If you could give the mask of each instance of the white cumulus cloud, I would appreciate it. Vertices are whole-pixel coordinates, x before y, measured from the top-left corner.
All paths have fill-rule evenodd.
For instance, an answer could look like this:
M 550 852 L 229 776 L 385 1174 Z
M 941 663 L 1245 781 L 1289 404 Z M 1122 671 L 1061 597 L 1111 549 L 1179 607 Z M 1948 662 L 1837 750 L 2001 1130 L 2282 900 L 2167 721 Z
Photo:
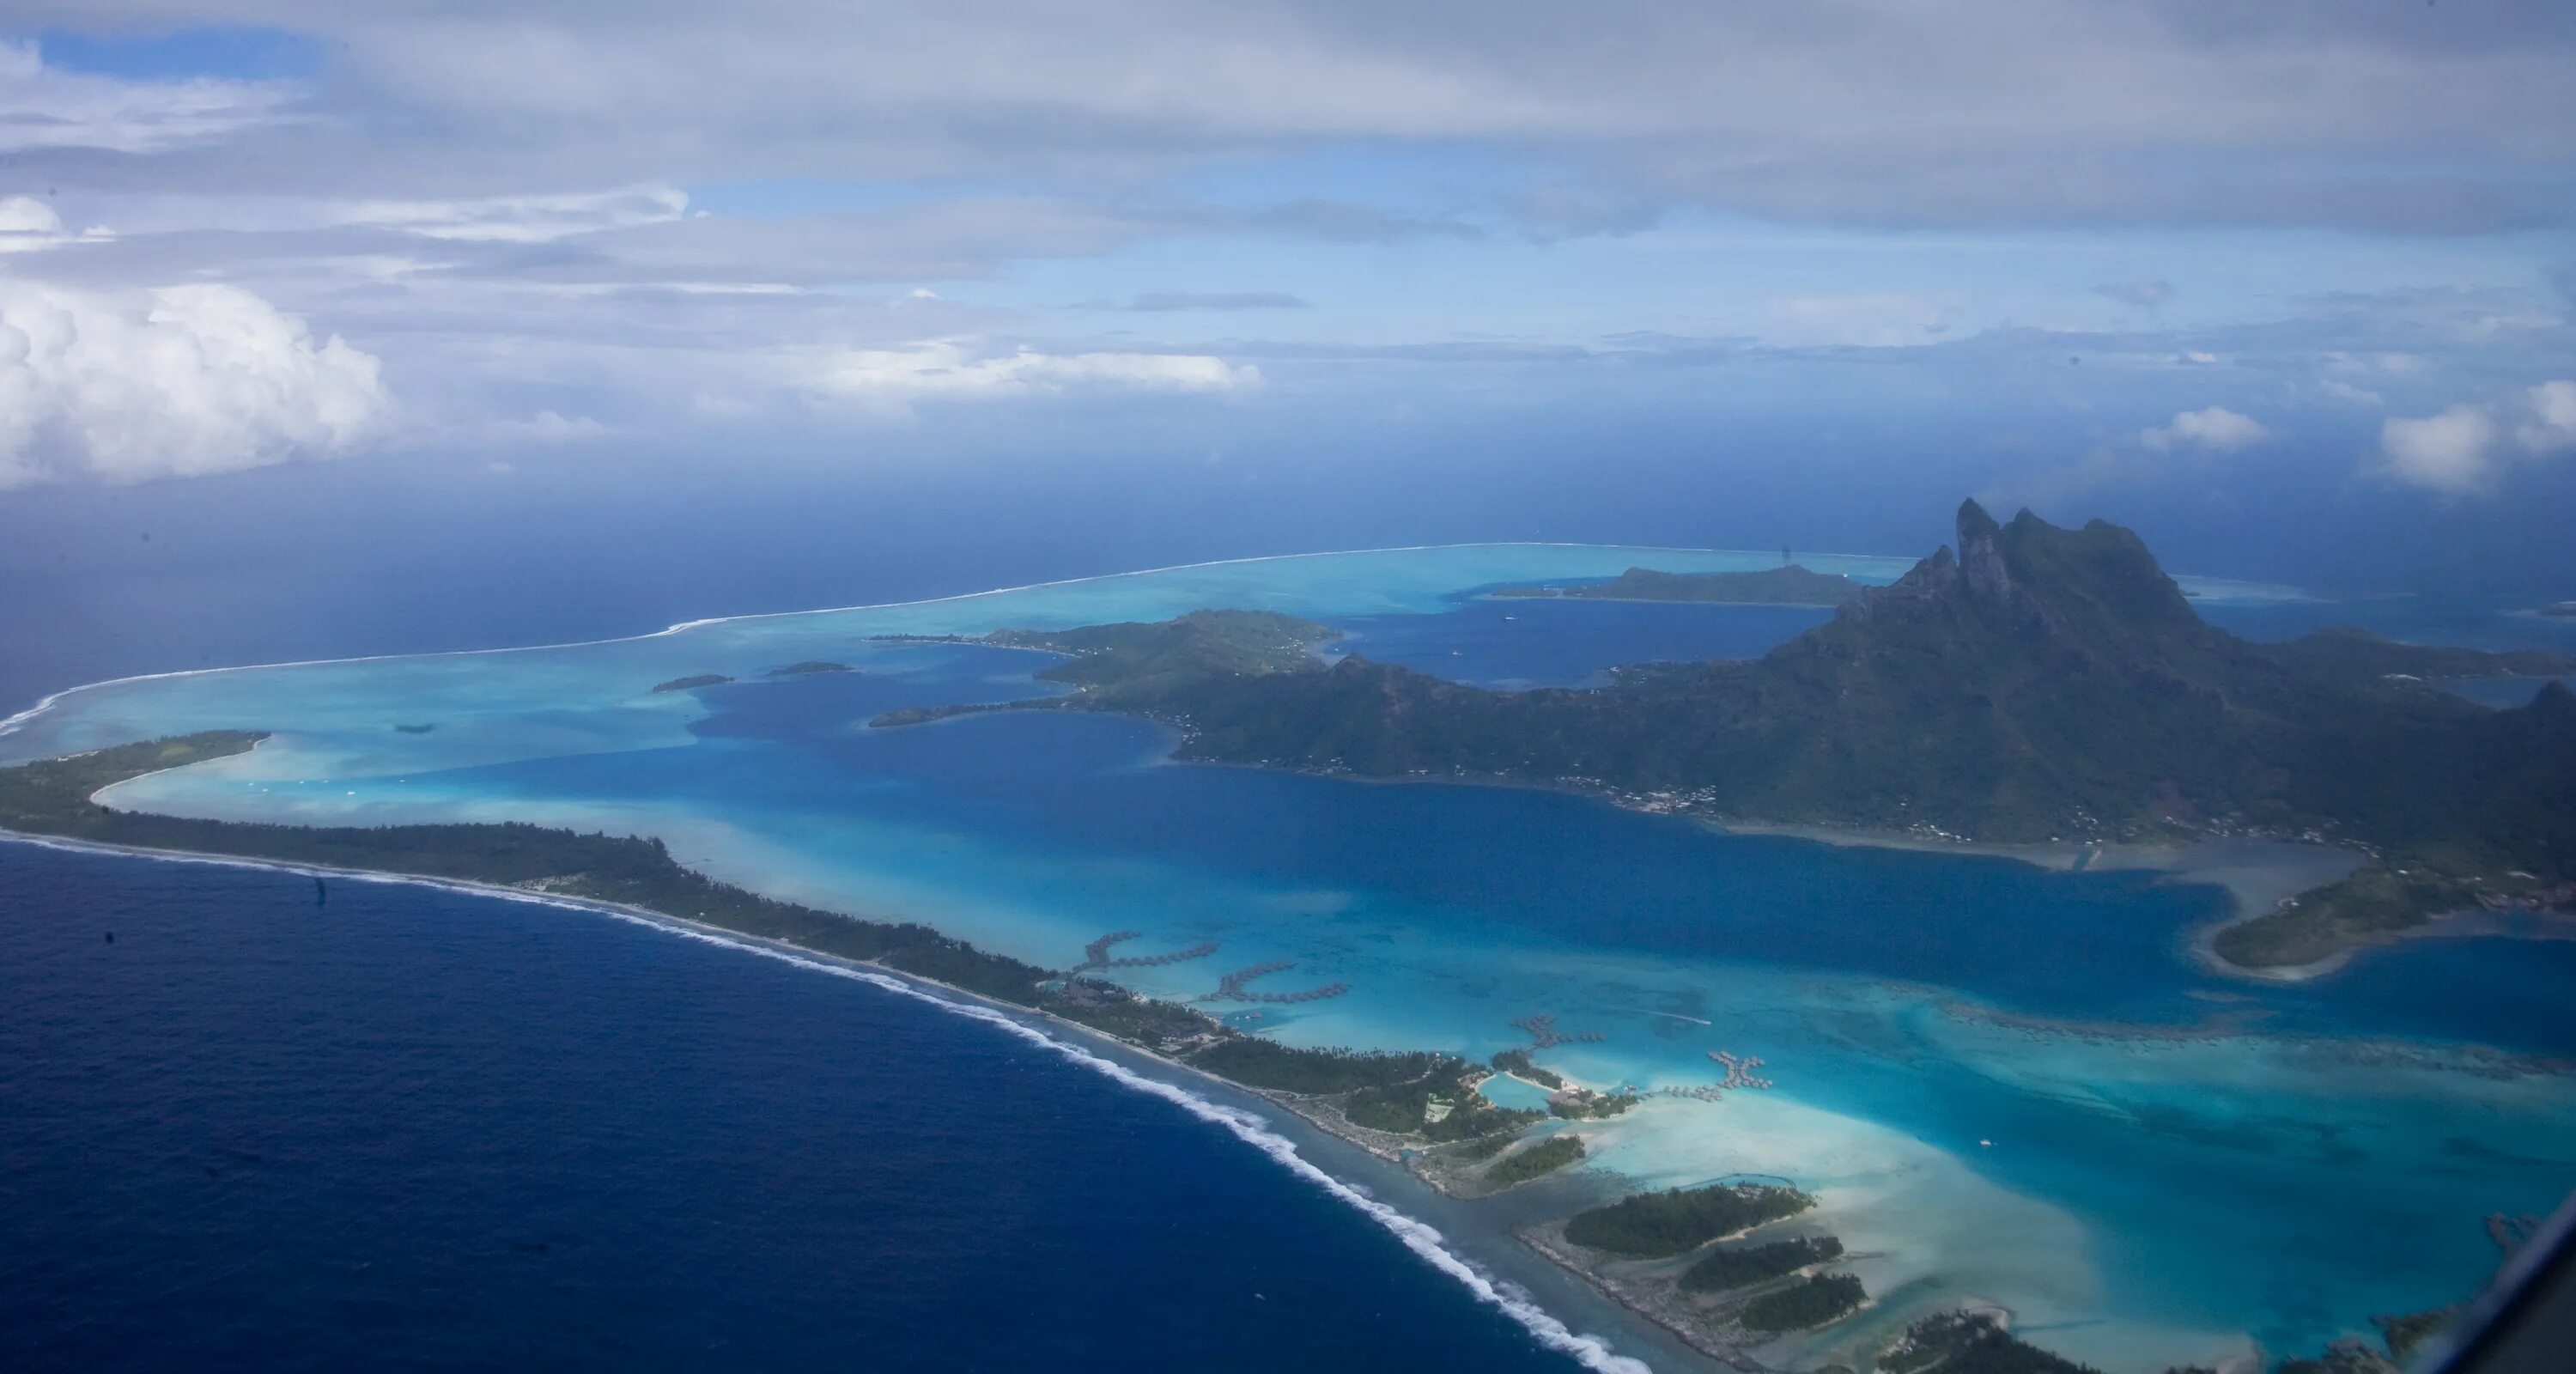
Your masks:
M 2200 410 L 2177 413 L 2167 425 L 2141 431 L 2140 442 L 2151 451 L 2162 452 L 2188 448 L 2215 453 L 2236 452 L 2268 440 L 2272 431 L 2251 417 L 2216 405 Z
M 106 242 L 114 235 L 103 227 L 92 227 L 76 233 L 67 231 L 55 210 L 45 202 L 31 196 L 15 195 L 0 198 L 0 254 L 36 251 L 71 243 Z
M 2576 380 L 2555 380 L 2532 387 L 2525 395 L 2530 414 L 2517 429 L 2517 438 L 2526 449 L 2537 455 L 2554 453 L 2576 445 Z
M 805 378 L 808 391 L 894 408 L 925 398 L 998 399 L 1055 395 L 1085 390 L 1137 390 L 1171 392 L 1228 392 L 1258 387 L 1262 379 L 1257 367 L 1232 365 L 1215 356 L 1116 352 L 1046 353 L 1023 347 L 1011 352 L 983 353 L 972 340 L 943 338 L 894 348 L 833 350 L 814 359 Z
M 2576 448 L 2576 380 L 2552 380 L 2489 402 L 2458 404 L 2430 417 L 2390 419 L 2383 424 L 2379 472 L 2390 479 L 2455 496 L 2491 491 L 2509 463 L 2545 458 Z
M 377 359 L 335 336 L 317 342 L 301 321 L 237 286 L 188 284 L 127 299 L 0 279 L 0 489 L 79 474 L 118 483 L 237 470 L 305 456 L 337 455 L 363 442 L 383 425 L 392 411 Z

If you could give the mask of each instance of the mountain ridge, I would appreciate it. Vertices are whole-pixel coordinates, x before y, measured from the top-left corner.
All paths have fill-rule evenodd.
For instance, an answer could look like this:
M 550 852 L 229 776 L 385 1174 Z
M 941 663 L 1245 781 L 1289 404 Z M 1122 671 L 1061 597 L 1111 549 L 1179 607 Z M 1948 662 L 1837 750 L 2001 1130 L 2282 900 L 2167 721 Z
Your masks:
M 1051 676 L 1079 689 L 1046 705 L 1126 711 L 1165 720 L 1184 731 L 1177 756 L 1364 776 L 1524 781 L 1581 787 L 1710 818 L 1894 830 L 2001 841 L 2154 840 L 2257 834 L 2351 844 L 2376 861 L 2348 887 L 2351 903 L 2303 901 L 2293 915 L 2265 912 L 2222 936 L 2221 952 L 2243 964 L 2298 964 L 2466 905 L 2543 901 L 2576 877 L 2576 699 L 2560 687 L 2513 711 L 2493 711 L 2423 684 L 2423 677 L 2576 672 L 2576 659 L 2404 645 L 2347 630 L 2258 645 L 2206 624 L 2136 533 L 2101 520 L 2066 530 L 2025 511 L 2000 524 L 1973 499 L 1957 510 L 1954 541 L 1759 660 L 1631 665 L 1601 688 L 1492 692 L 1351 655 L 1329 665 L 1306 652 L 1326 627 L 1207 613 L 1084 641 L 1081 631 L 993 635 L 992 641 L 1072 649 L 1082 656 Z M 1259 641 L 1250 661 L 1218 641 L 1229 634 Z M 1155 644 L 1149 661 L 1111 641 Z

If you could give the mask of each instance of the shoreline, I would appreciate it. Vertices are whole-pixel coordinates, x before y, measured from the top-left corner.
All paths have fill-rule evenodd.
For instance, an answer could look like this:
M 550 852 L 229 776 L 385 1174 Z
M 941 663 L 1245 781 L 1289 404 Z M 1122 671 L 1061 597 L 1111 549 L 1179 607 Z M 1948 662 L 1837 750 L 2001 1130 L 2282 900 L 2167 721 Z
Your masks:
M 2374 953 L 2414 943 L 2437 940 L 2490 938 L 2535 941 L 2576 941 L 2576 913 L 2547 911 L 2500 911 L 2471 906 L 2433 915 L 2415 925 L 2356 939 L 2315 960 L 2303 964 L 2254 968 L 2234 964 L 2217 953 L 2214 942 L 2226 930 L 2269 913 L 2265 911 L 2237 912 L 2223 920 L 2202 925 L 2192 932 L 2187 949 L 2194 964 L 2208 971 L 2278 985 L 2297 985 L 2329 977 Z M 2517 922 L 2536 928 L 2515 929 Z
M 1490 548 L 1633 549 L 1642 552 L 1757 555 L 1762 551 L 1670 546 L 1644 546 L 1576 541 L 1493 540 L 1407 546 L 1392 546 L 1255 555 L 1077 576 L 933 597 L 696 618 L 672 623 L 659 630 L 533 645 L 343 656 L 138 673 L 72 685 L 47 694 L 27 707 L 0 719 L 0 738 L 13 733 L 69 696 L 91 690 L 140 682 L 251 671 L 404 660 L 528 653 L 652 640 L 712 626 L 761 620 L 946 604 L 1068 586 L 1246 564 L 1348 556 Z M 1899 554 L 1818 553 L 1817 558 L 1860 559 L 1899 559 Z
M 1713 821 L 1706 823 L 1726 833 L 1802 839 L 1835 846 L 2007 859 L 2054 872 L 2155 872 L 2159 883 L 2213 885 L 2227 892 L 2231 909 L 2218 920 L 2200 923 L 2187 932 L 2179 954 L 2203 972 L 2240 981 L 2280 985 L 2304 983 L 2335 974 L 2357 956 L 2381 945 L 2438 935 L 2576 939 L 2576 926 L 2563 936 L 2533 936 L 2500 929 L 2474 931 L 2441 929 L 2449 918 L 2437 918 L 2411 930 L 2348 946 L 2304 965 L 2257 967 L 2237 964 L 2217 954 L 2214 943 L 2220 932 L 2271 913 L 2285 900 L 2337 881 L 2362 867 L 2366 859 L 2359 852 L 2331 845 L 2244 837 L 2212 838 L 2172 844 L 2074 841 L 2014 842 L 1939 839 L 1903 832 L 1809 824 Z
M 1009 1004 L 930 977 L 748 934 L 635 905 L 464 879 L 98 842 L 0 829 L 0 842 L 78 853 L 428 887 L 470 896 L 547 906 L 651 926 L 678 935 L 851 978 L 1005 1028 L 1105 1073 L 1122 1086 L 1168 1098 L 1191 1114 L 1213 1122 L 1320 1186 L 1397 1236 L 1418 1257 L 1462 1283 L 1479 1303 L 1498 1308 L 1537 1342 L 1604 1374 L 1647 1374 L 1660 1367 L 1610 1348 L 1609 1337 L 1578 1331 L 1527 1295 L 1527 1275 L 1494 1278 L 1496 1255 L 1461 1248 L 1417 1215 L 1376 1200 L 1368 1186 L 1356 1184 L 1297 1152 L 1304 1142 L 1277 1135 L 1268 1119 L 1221 1100 L 1235 1096 L 1282 1111 L 1321 1138 L 1371 1161 L 1443 1202 L 1461 1207 L 1470 1201 L 1441 1186 L 1396 1152 L 1355 1135 L 1300 1105 L 1293 1095 L 1254 1088 L 1036 1008 Z M 1660 1347 L 1658 1357 L 1685 1356 L 1685 1367 L 1707 1368 L 1708 1353 L 1577 1269 L 1569 1272 L 1577 1284 L 1631 1318 L 1611 1333 L 1624 1346 Z M 1129 1055 L 1183 1078 L 1190 1086 L 1163 1084 L 1116 1062 Z
M 1039 1041 L 1170 1071 L 1197 1090 L 1259 1110 L 1276 1109 L 1266 1120 L 1312 1133 L 1301 1141 L 1309 1157 L 1284 1167 L 1313 1167 L 1339 1187 L 1354 1187 L 1353 1178 L 1368 1178 L 1377 1186 L 1413 1190 L 1388 1194 L 1405 1202 L 1398 1216 L 1420 1225 L 1425 1214 L 1445 1214 L 1443 1230 L 1430 1232 L 1427 1244 L 1443 1245 L 1443 1232 L 1469 1239 L 1473 1248 L 1444 1251 L 1478 1283 L 1485 1272 L 1509 1273 L 1495 1257 L 1529 1251 L 1522 1227 L 1509 1222 L 1510 1210 L 1475 1210 L 1485 1198 L 1449 1190 L 1422 1168 L 1413 1150 L 1391 1137 L 1371 1138 L 1332 1119 L 1336 1112 L 1308 1110 L 1294 1095 L 1253 1088 L 1035 1008 L 1003 1002 L 934 978 L 855 958 L 842 957 L 633 905 L 488 882 L 346 866 L 110 843 L 0 829 L 0 839 L 70 851 L 426 885 L 470 895 L 546 904 L 659 926 L 682 935 L 832 971 L 858 974 L 971 1015 L 998 1019 L 1021 1029 L 1048 1028 Z M 1778 1374 L 1768 1366 L 1743 1362 L 1741 1351 L 1714 1352 L 1699 1334 L 1668 1322 L 1583 1267 L 1541 1253 L 1549 1271 L 1564 1274 L 1572 1289 L 1536 1287 L 1517 1275 L 1519 1287 L 1552 1294 L 1538 1313 L 1564 1324 L 1567 1317 L 1613 1307 L 1622 1315 L 1606 1328 L 1624 1350 L 1636 1347 L 1639 1336 L 1684 1348 L 1678 1356 L 1669 1350 L 1653 1367 L 1711 1370 L 1722 1366 L 1742 1374 Z M 1890 837 L 1931 852 L 1980 854 L 2037 862 L 2025 849 L 2052 850 L 2049 846 L 1971 845 L 1900 836 Z M 2178 862 L 2178 850 L 2166 848 L 2125 855 L 2135 861 L 2114 866 L 2169 872 L 2198 870 Z M 2054 867 L 2072 867 L 2086 845 L 2053 846 Z M 1397 1224 L 1352 1200 L 1351 1204 L 1404 1239 Z M 2241 845 L 2219 849 L 2217 858 L 2244 860 Z M 1869 838 L 1845 832 L 1829 832 L 1844 843 L 1865 844 Z M 1584 1362 L 1597 1369 L 1633 1374 L 1625 1365 Z M 1581 1318 L 1598 1334 L 1605 1327 L 1588 1317 Z M 1478 1300 L 1511 1308 L 1478 1292 Z M 1338 1160 L 1326 1171 L 1317 1159 Z M 1272 1148 L 1245 1135 L 1258 1148 Z
M 693 618 L 651 631 L 531 645 L 341 656 L 138 673 L 76 684 L 45 694 L 32 704 L 0 719 L 0 739 L 14 733 L 67 697 L 92 690 L 139 682 L 262 670 L 390 661 L 526 653 L 653 640 L 711 626 L 762 620 L 955 603 L 1030 591 L 1220 567 L 1320 558 L 1484 548 L 1540 548 L 1636 551 L 1646 553 L 1767 556 L 1769 551 L 1569 541 L 1481 540 L 1436 544 L 1293 552 L 1208 560 L 1055 579 L 932 597 Z M 2232 579 L 2179 574 L 2176 580 L 2273 594 L 2287 593 L 2293 601 L 2314 601 L 2303 589 Z M 1911 555 L 1819 551 L 1811 556 L 1818 559 L 1912 561 Z M 2278 594 L 2253 599 L 2280 600 Z
M 1514 1234 L 1521 1244 L 1566 1272 L 1601 1290 L 1639 1319 L 1655 1323 L 1711 1361 L 1743 1374 L 1778 1374 L 1774 1368 L 1667 1315 L 1559 1247 L 1552 1236 L 1540 1234 L 1548 1228 L 1524 1228 Z

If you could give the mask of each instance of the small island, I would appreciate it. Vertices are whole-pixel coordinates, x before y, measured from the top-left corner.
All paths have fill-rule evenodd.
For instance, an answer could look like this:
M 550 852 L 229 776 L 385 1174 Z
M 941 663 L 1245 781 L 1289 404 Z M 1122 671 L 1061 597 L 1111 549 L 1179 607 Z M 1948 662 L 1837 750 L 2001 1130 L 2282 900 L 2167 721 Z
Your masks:
M 2038 1349 L 2010 1334 L 1992 1312 L 1960 1309 L 1912 1322 L 1900 1340 L 1877 1358 L 1876 1365 L 1881 1374 L 2100 1374 L 2096 1370 Z M 2170 1374 L 2191 1374 L 2177 1369 Z
M 1487 1168 L 1484 1179 L 1498 1190 L 1531 1180 L 1583 1159 L 1587 1150 L 1579 1136 L 1559 1134 L 1505 1156 Z
M 1501 587 L 1491 594 L 1499 598 L 1612 600 L 1835 607 L 1859 599 L 1870 588 L 1841 574 L 1821 574 L 1794 563 L 1776 568 L 1745 572 L 1674 573 L 1633 566 L 1607 582 L 1564 585 L 1551 584 Z
M 1867 1299 L 1861 1280 L 1848 1273 L 1814 1274 L 1797 1284 L 1760 1295 L 1745 1305 L 1736 1318 L 1749 1331 L 1770 1335 L 1808 1329 L 1835 1321 L 1857 1309 Z
M 847 664 L 823 660 L 807 660 L 767 670 L 764 676 L 770 678 L 823 674 L 855 673 L 859 670 Z
M 1844 1249 L 1838 1237 L 1823 1236 L 1753 1245 L 1717 1247 L 1707 1253 L 1682 1274 L 1677 1284 L 1685 1292 L 1716 1292 L 1752 1286 L 1840 1258 Z
M 396 732 L 408 735 L 424 735 L 432 732 L 438 727 L 432 723 L 414 723 L 412 724 L 397 724 L 392 727 Z
M 1564 1226 L 1565 1239 L 1576 1245 L 1624 1258 L 1659 1258 L 1685 1254 L 1712 1241 L 1805 1211 L 1816 1205 L 1814 1197 L 1794 1187 L 1748 1184 L 1720 1184 L 1637 1195 L 1574 1215 Z
M 871 719 L 871 727 L 891 728 L 1001 710 L 1082 708 L 1150 714 L 1164 697 L 1198 682 L 1313 673 L 1330 666 L 1314 650 L 1342 634 L 1331 627 L 1272 612 L 1200 609 L 1164 622 L 1126 622 L 1059 630 L 1002 629 L 981 637 L 882 637 L 903 642 L 969 643 L 1056 653 L 1067 658 L 1033 674 L 1040 681 L 1073 686 L 1074 694 L 995 703 L 968 703 L 895 709 Z
M 672 679 L 657 684 L 650 689 L 653 693 L 664 693 L 679 692 L 732 683 L 736 679 L 720 674 L 699 674 Z

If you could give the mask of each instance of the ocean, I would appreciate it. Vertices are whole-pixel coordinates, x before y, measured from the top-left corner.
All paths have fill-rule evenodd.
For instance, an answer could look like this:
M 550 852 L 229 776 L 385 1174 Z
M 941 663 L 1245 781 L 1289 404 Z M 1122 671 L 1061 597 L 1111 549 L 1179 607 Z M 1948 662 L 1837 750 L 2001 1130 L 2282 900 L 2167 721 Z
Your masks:
M 843 979 L 622 921 L 419 886 L 334 880 L 319 904 L 311 878 L 243 868 L 164 863 L 0 843 L 0 1367 L 23 1371 L 579 1368 L 1107 1369 L 1149 1364 L 1269 1371 L 1466 1368 L 1531 1374 L 1576 1368 L 1369 1221 L 1216 1127 L 989 1026 Z
M 2008 1301 L 2038 1340 L 2117 1370 L 2317 1346 L 2381 1313 L 2454 1301 L 2493 1265 L 2480 1217 L 2547 1208 L 2576 1174 L 2576 1090 L 2529 1063 L 2576 1051 L 2564 997 L 2576 943 L 2439 942 L 2367 957 L 2335 980 L 2271 990 L 2208 977 L 2179 958 L 2186 931 L 2222 910 L 2218 890 L 2127 872 L 2053 874 L 2001 860 L 1860 850 L 1737 835 L 1532 790 L 1367 784 L 1166 762 L 1163 731 L 1109 717 L 1005 715 L 888 733 L 863 727 L 881 709 L 1029 695 L 1029 654 L 870 641 L 871 634 L 1151 617 L 1207 605 L 1271 605 L 1344 625 L 1358 650 L 1493 686 L 1582 681 L 1635 659 L 1760 652 L 1816 615 L 1767 608 L 1497 603 L 1473 595 L 1498 581 L 1613 574 L 1639 551 L 1492 546 L 1221 565 L 881 610 L 741 621 L 585 648 L 170 678 L 74 694 L 0 743 L 20 756 L 218 724 L 282 730 L 253 757 L 127 784 L 119 800 L 192 814 L 301 820 L 524 819 L 655 833 L 711 875 L 824 906 L 926 919 L 998 950 L 1057 964 L 1106 930 L 1145 929 L 1140 949 L 1219 943 L 1214 960 L 1134 972 L 1144 991 L 1194 998 L 1225 968 L 1293 959 L 1275 986 L 1350 982 L 1349 997 L 1228 1016 L 1293 1043 L 1453 1049 L 1479 1058 L 1527 1040 L 1511 1022 L 1537 1012 L 1605 1038 L 1549 1051 L 1547 1063 L 1590 1084 L 1682 1088 L 1707 1079 L 1713 1050 L 1761 1053 L 1781 1087 L 1712 1104 L 1663 1097 L 1588 1134 L 1595 1179 L 1658 1187 L 1744 1172 L 1786 1175 L 1817 1192 L 1881 1304 L 1851 1340 L 1962 1294 Z M 1160 1264 L 1153 1227 L 1209 1232 L 1232 1251 L 1306 1253 L 1269 1231 L 1276 1210 L 1348 1247 L 1351 1290 L 1405 1321 L 1434 1289 L 1471 1338 L 1425 1316 L 1436 1367 L 1572 1367 L 1362 1213 L 1205 1122 L 1059 1059 L 1049 1071 L 1136 1116 L 1114 1160 L 1053 1144 L 1090 1112 L 984 1109 L 1012 1091 L 980 1073 L 1050 1056 L 1005 1033 L 860 986 L 598 918 L 401 887 L 365 899 L 426 903 L 414 934 L 478 986 L 524 988 L 531 931 L 606 930 L 572 957 L 532 956 L 590 1022 L 532 992 L 514 993 L 570 1029 L 510 1037 L 556 1050 L 450 1099 L 484 1131 L 536 1112 L 549 1138 L 616 1139 L 648 1173 L 676 1159 L 832 1181 L 922 1219 L 955 1216 L 961 1185 L 1027 1208 L 1043 1193 L 1150 1228 L 1101 1238 L 1068 1217 L 1053 1267 L 1028 1270 L 1025 1226 L 961 1224 L 953 1290 L 918 1287 L 812 1233 L 754 1238 L 768 1260 L 686 1266 L 713 1297 L 693 1308 L 656 1297 L 633 1234 L 604 1257 L 597 1297 L 720 1338 L 811 1278 L 775 1274 L 801 1257 L 849 1280 L 830 1306 L 869 1313 L 902 1362 L 994 1367 L 1213 1357 L 1227 1323 L 1116 1321 L 1120 1344 L 1071 1350 L 1058 1307 L 1028 1306 L 1085 1246 Z M 100 878 L 68 898 L 52 863 L 125 874 L 262 959 L 347 912 L 344 883 L 318 912 L 302 879 L 8 849 L 9 921 L 49 933 L 116 885 Z M 529 1187 L 445 1172 L 351 1182 L 392 1225 L 420 1225 L 485 1195 L 607 1235 L 648 1192 L 584 1192 L 524 1153 L 492 1164 Z M 776 1159 L 746 1160 L 772 1098 L 741 1102 L 749 1136 L 711 1143 L 697 1098 L 653 1098 L 670 1061 L 705 1065 L 738 1094 L 761 1063 L 798 1099 Z M 276 1027 L 174 971 L 149 1022 L 230 1059 Z M 373 1013 L 449 1028 L 470 997 L 371 945 L 396 974 L 356 981 Z M 293 1263 L 285 1229 L 243 1240 L 173 1235 L 161 1268 L 253 1272 Z M 70 1141 L 138 1129 L 108 1101 L 72 1096 L 36 1115 L 64 1132 L 9 1155 L 77 1167 Z M 756 968 L 726 1010 L 642 989 L 619 950 L 654 968 Z M 2319 613 L 2272 589 L 2207 585 L 2204 610 L 2258 632 Z M 28 1331 L 114 1331 L 112 1256 Z M 709 670 L 744 677 L 801 657 L 841 657 L 863 672 L 655 694 L 650 683 Z M 769 988 L 794 984 L 793 1004 L 865 1006 L 908 1027 L 881 1040 L 768 1011 Z M 1157 1189 L 1169 1152 L 1204 1147 L 1268 1191 Z M 1392 1187 L 1384 1195 L 1442 1215 L 1471 1258 L 1509 1268 L 1507 1228 Z M 76 977 L 31 985 L 24 1003 L 74 1026 L 125 1007 Z M 314 1277 L 312 1304 L 353 1313 L 383 1299 L 350 1267 Z M 800 1112 L 878 1125 L 864 1140 L 798 1150 Z M 1372 1326 L 1359 1344 L 1261 1352 L 1378 1368 Z M 1158 1268 L 1117 1282 L 1153 1304 L 1196 1291 Z M 123 937 L 25 962 L 34 973 L 122 955 Z M 1348 1327 L 1358 1309 L 1310 1288 L 1302 1321 Z M 976 1354 L 932 1356 L 936 1333 L 981 1322 Z M 677 1029 L 631 1034 L 607 1005 L 632 1001 Z M 509 1265 L 558 1253 L 542 1235 L 504 1239 Z M 562 1063 L 611 1038 L 621 1075 Z M 951 1169 L 962 1132 L 991 1138 L 996 1156 Z M 316 997 L 347 982 L 338 963 L 292 980 Z M 334 1016 L 307 1006 L 286 1019 L 335 1044 Z M 2549 628 L 2471 615 L 2478 634 L 2547 635 Z M 1846 570 L 1884 581 L 1905 561 L 1850 559 Z M 784 1364 L 823 1347 L 778 1347 L 739 1362 Z M 702 1203 L 714 1216 L 746 1196 L 725 1180 Z M 213 1093 L 208 1124 L 255 1099 Z M 1736 555 L 1666 555 L 1661 561 L 1726 567 Z M 225 903 L 234 882 L 282 895 Z M 1124 1271 L 1083 1257 L 1086 1284 Z M 1550 1306 L 1585 1328 L 1580 1298 Z

